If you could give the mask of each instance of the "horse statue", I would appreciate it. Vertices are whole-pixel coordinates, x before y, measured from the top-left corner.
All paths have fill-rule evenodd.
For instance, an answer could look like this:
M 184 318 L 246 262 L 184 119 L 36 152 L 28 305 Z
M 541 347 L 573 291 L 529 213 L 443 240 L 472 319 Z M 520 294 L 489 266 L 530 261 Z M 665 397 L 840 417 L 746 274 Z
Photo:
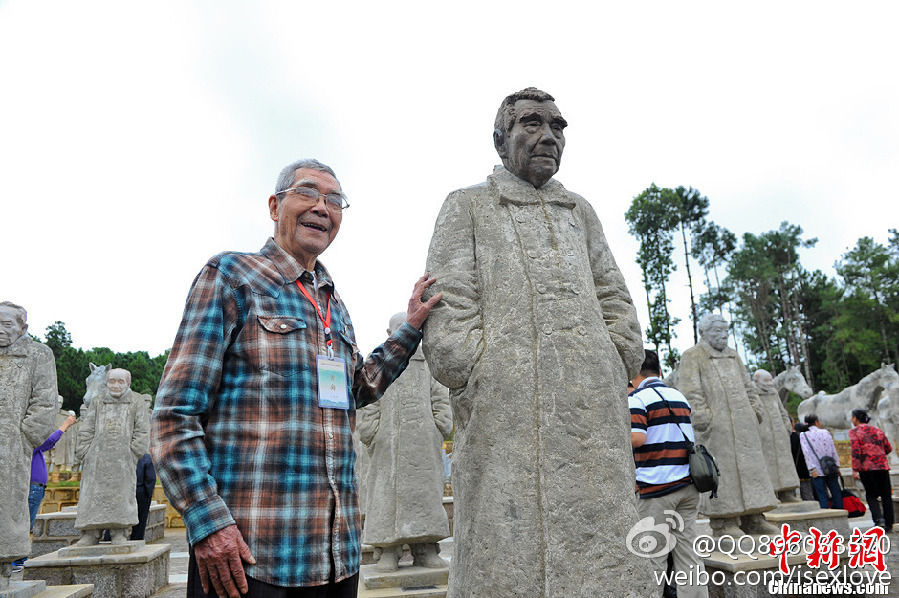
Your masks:
M 790 392 L 797 394 L 803 399 L 807 399 L 813 395 L 813 391 L 806 381 L 798 366 L 794 365 L 789 367 L 786 371 L 780 373 L 774 379 L 774 384 L 777 390 L 781 403 L 785 405 Z
M 850 420 L 852 409 L 864 409 L 871 413 L 874 420 L 875 410 L 883 399 L 888 398 L 888 389 L 899 383 L 899 376 L 892 364 L 885 364 L 865 377 L 855 385 L 850 386 L 835 394 L 829 395 L 822 391 L 812 397 L 802 401 L 797 408 L 798 418 L 802 421 L 805 416 L 813 413 L 817 415 L 822 425 L 831 428 L 846 430 L 852 427 Z M 884 418 L 887 411 L 885 405 Z
M 89 407 L 91 402 L 96 398 L 102 396 L 106 389 L 106 377 L 111 368 L 111 364 L 107 364 L 102 366 L 98 366 L 89 362 L 90 373 L 86 380 L 86 391 L 83 400 L 83 407 Z

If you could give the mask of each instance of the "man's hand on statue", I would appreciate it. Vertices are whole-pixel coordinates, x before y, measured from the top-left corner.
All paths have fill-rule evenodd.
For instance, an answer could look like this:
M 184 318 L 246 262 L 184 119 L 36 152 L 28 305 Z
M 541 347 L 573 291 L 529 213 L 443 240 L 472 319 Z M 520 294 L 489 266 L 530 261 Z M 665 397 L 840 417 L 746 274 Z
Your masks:
M 859 471 L 853 470 L 852 475 L 854 479 L 860 479 Z
M 810 474 L 812 478 L 816 478 L 819 477 L 817 471 L 813 469 L 814 470 L 810 470 Z
M 415 283 L 412 295 L 409 301 L 408 305 L 406 321 L 416 329 L 421 329 L 431 310 L 443 297 L 442 293 L 438 293 L 434 295 L 426 301 L 422 301 L 422 296 L 426 289 L 432 285 L 437 279 L 426 274 Z
M 248 587 L 242 561 L 252 564 L 256 563 L 237 526 L 233 524 L 209 535 L 194 546 L 194 553 L 204 592 L 209 593 L 210 583 L 220 597 L 237 598 L 248 591 Z

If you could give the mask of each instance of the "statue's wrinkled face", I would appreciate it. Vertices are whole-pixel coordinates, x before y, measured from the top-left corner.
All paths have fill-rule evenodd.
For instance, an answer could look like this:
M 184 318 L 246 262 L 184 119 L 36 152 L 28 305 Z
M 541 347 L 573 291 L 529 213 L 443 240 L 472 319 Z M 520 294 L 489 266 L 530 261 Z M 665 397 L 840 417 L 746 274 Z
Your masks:
M 563 131 L 567 123 L 554 103 L 550 101 L 518 100 L 514 106 L 515 119 L 512 128 L 505 135 L 504 143 L 496 148 L 506 168 L 515 175 L 539 188 L 545 183 L 558 171 L 565 142 Z
M 125 370 L 117 369 L 112 369 L 107 376 L 107 388 L 110 394 L 114 398 L 120 398 L 127 390 L 129 386 L 128 374 Z
M 702 332 L 702 340 L 706 341 L 711 347 L 718 351 L 722 351 L 727 347 L 728 335 L 728 323 L 721 319 L 716 319 Z
M 18 310 L 3 306 L 0 309 L 0 347 L 5 347 L 10 345 L 20 338 L 24 333 L 27 328 L 20 323 Z

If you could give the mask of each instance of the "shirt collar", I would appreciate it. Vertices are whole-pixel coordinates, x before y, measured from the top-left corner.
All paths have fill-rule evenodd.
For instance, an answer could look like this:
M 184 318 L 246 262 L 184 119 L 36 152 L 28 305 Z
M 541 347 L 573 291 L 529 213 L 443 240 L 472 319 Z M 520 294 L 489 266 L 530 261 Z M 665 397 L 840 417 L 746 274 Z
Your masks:
M 658 377 L 652 376 L 646 378 L 642 381 L 638 387 L 638 389 L 641 389 L 645 387 L 649 384 L 653 382 L 662 382 L 660 378 Z
M 17 356 L 27 356 L 29 346 L 32 341 L 27 332 L 27 330 L 22 336 L 8 346 L 6 347 L 0 347 L 0 355 Z
M 498 190 L 500 204 L 533 205 L 539 205 L 543 203 L 550 203 L 573 209 L 576 204 L 562 184 L 554 179 L 550 180 L 538 189 L 528 182 L 521 179 L 510 172 L 502 166 L 497 165 L 488 179 Z
M 313 280 L 312 274 L 300 265 L 296 259 L 275 243 L 274 239 L 270 237 L 262 248 L 260 252 L 272 261 L 276 268 L 288 284 L 300 279 L 311 284 Z M 328 271 L 320 261 L 316 259 L 315 270 L 315 277 L 317 278 L 319 287 L 329 286 L 333 288 L 333 281 Z

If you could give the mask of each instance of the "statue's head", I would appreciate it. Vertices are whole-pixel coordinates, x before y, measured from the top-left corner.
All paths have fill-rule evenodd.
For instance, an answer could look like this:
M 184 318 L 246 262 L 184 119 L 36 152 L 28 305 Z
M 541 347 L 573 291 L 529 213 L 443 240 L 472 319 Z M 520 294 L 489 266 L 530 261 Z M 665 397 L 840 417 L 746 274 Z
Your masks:
M 727 320 L 719 314 L 712 313 L 704 316 L 700 320 L 698 326 L 698 330 L 701 340 L 705 342 L 717 351 L 723 351 L 727 346 L 729 326 Z
M 407 313 L 403 312 L 395 313 L 390 319 L 387 331 L 388 335 L 392 334 L 401 327 L 406 320 Z
M 565 142 L 563 131 L 567 123 L 554 103 L 552 96 L 536 88 L 530 87 L 506 97 L 497 111 L 493 135 L 495 148 L 507 170 L 538 188 L 544 184 L 558 171 Z
M 767 391 L 774 390 L 774 378 L 766 369 L 757 369 L 753 375 L 753 381 L 758 387 Z
M 27 311 L 22 307 L 9 301 L 4 301 L 0 303 L 0 347 L 5 347 L 11 345 L 24 335 L 27 329 Z
M 119 368 L 115 368 L 108 372 L 106 382 L 108 391 L 112 397 L 118 399 L 127 391 L 131 383 L 131 373 L 127 370 Z

